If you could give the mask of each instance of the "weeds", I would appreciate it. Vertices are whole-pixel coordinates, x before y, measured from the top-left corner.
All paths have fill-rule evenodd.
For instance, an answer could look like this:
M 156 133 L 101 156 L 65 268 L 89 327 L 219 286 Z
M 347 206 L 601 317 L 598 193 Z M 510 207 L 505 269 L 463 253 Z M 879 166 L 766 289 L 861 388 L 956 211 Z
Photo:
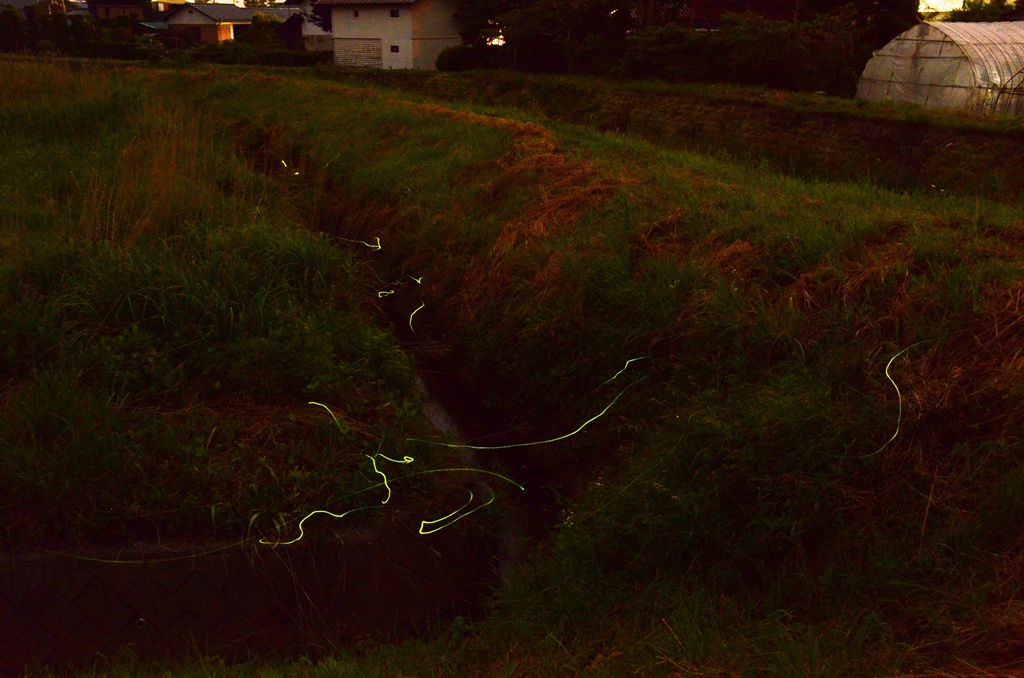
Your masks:
M 70 333 L 87 346 L 117 335 L 109 355 L 145 356 L 136 384 L 182 384 L 198 369 L 200 393 L 217 382 L 256 398 L 297 397 L 314 377 L 341 393 L 353 387 L 371 414 L 346 420 L 355 441 L 378 439 L 387 395 L 400 392 L 403 369 L 360 372 L 359 351 L 386 365 L 386 340 L 325 344 L 316 337 L 359 334 L 317 308 L 363 309 L 360 299 L 377 299 L 400 332 L 415 312 L 415 340 L 440 342 L 466 386 L 521 441 L 542 440 L 545 469 L 565 498 L 552 538 L 502 584 L 487 619 L 397 646 L 342 653 L 331 668 L 375 675 L 459 674 L 596 675 L 874 675 L 971 665 L 999 669 L 1016 641 L 996 620 L 1013 618 L 1020 593 L 1020 302 L 1019 209 L 1011 203 L 937 196 L 926 185 L 898 194 L 860 183 L 800 180 L 771 169 L 652 145 L 509 111 L 413 101 L 383 90 L 248 73 L 246 97 L 237 78 L 179 73 L 166 77 L 235 124 L 229 133 L 252 185 L 275 186 L 273 198 L 261 192 L 261 213 L 318 224 L 325 238 L 300 235 L 318 253 L 330 237 L 365 266 L 317 263 L 269 245 L 299 237 L 253 225 L 228 231 L 176 228 L 174 254 L 142 241 L 129 248 L 55 249 L 67 264 L 6 264 L 19 342 L 62 364 L 52 339 Z M 650 358 L 629 367 L 635 382 L 608 411 L 576 436 L 554 440 L 609 403 L 608 376 L 641 354 Z M 133 282 L 100 295 L 90 268 L 103 265 Z M 33 371 L 10 350 L 4 354 L 18 383 L 6 394 L 12 403 Z M 279 336 L 271 310 L 281 308 L 301 321 L 293 340 Z M 362 276 L 371 272 L 381 282 L 423 277 L 383 298 Z M 73 361 L 62 377 L 76 388 L 101 374 Z M 350 362 L 341 374 L 301 357 L 330 352 Z M 269 461 L 268 479 L 287 496 L 286 468 Z M 101 379 L 118 402 L 132 390 Z M 62 308 L 34 302 L 55 297 L 74 302 Z M 382 394 L 344 377 L 353 371 Z M 168 327 L 179 343 L 157 344 Z M 212 353 L 191 354 L 187 337 Z M 260 374 L 267 357 L 282 368 Z M 60 427 L 39 435 L 72 435 Z
M 166 538 L 182 532 L 238 533 L 256 515 L 279 516 L 327 505 L 363 484 L 361 454 L 368 445 L 422 431 L 409 363 L 389 333 L 373 324 L 369 288 L 355 261 L 319 236 L 294 229 L 289 202 L 272 197 L 265 178 L 251 169 L 219 132 L 225 122 L 177 97 L 140 94 L 149 87 L 144 76 L 114 72 L 74 75 L 59 65 L 11 64 L 2 78 L 39 96 L 5 100 L 3 167 L 37 158 L 42 163 L 21 182 L 4 181 L 4 237 L 9 241 L 0 269 L 0 373 L 4 405 L 0 418 L 0 484 L 6 497 L 3 541 L 10 545 Z M 348 423 L 347 433 L 332 432 L 304 404 L 312 396 L 334 404 Z M 50 135 L 39 135 L 38 108 L 51 105 L 55 121 Z M 66 97 L 52 98 L 53 88 L 64 88 Z

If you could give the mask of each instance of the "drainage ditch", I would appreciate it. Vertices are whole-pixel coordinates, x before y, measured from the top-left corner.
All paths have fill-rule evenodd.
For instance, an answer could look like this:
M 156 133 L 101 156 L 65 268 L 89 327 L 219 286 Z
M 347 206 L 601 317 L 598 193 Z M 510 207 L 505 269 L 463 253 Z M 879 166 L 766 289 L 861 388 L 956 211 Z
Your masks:
M 482 611 L 481 602 L 498 577 L 517 560 L 526 535 L 539 529 L 535 519 L 544 514 L 532 505 L 537 490 L 528 490 L 530 500 L 505 507 L 501 534 L 493 535 L 469 519 L 428 535 L 420 534 L 420 520 L 464 501 L 466 487 L 480 488 L 481 476 L 439 484 L 427 498 L 396 498 L 390 511 L 366 529 L 332 526 L 327 518 L 298 543 L 277 548 L 248 544 L 159 545 L 82 549 L 69 553 L 31 551 L 0 553 L 0 676 L 18 676 L 28 667 L 82 668 L 125 653 L 148 659 L 169 659 L 189 653 L 223 657 L 231 662 L 259 657 L 314 655 L 359 638 L 396 640 L 427 631 L 433 624 L 455 616 L 477 617 Z M 440 433 L 462 437 L 462 428 L 439 401 L 428 394 L 426 412 Z M 417 380 L 424 391 L 445 381 L 435 372 Z M 463 464 L 478 467 L 476 458 L 467 451 Z M 523 485 L 532 486 L 523 473 L 513 473 Z M 525 467 L 523 458 L 512 463 Z

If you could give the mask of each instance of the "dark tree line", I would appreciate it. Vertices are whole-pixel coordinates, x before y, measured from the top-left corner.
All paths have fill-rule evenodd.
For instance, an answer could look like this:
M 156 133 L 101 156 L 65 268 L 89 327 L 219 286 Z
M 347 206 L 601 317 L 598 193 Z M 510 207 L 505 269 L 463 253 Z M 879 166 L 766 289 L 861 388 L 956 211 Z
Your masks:
M 464 0 L 457 15 L 464 23 L 463 39 L 473 48 L 464 48 L 444 64 L 454 68 L 502 65 L 526 70 L 659 77 L 674 80 L 718 79 L 807 90 L 849 94 L 869 54 L 918 21 L 917 0 L 655 0 Z M 487 45 L 500 35 L 503 46 Z
M 0 8 L 0 51 L 12 52 L 31 51 L 45 52 L 74 53 L 80 50 L 83 43 L 100 38 L 100 29 L 88 15 L 67 16 L 61 12 L 49 13 L 38 13 L 30 10 L 25 16 L 11 4 Z

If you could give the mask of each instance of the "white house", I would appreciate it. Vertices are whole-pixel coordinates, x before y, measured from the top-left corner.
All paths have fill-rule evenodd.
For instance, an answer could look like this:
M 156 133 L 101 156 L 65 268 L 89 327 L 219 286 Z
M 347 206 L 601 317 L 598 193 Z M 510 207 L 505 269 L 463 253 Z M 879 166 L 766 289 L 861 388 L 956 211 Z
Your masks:
M 335 63 L 341 67 L 434 70 L 437 56 L 444 48 L 462 43 L 458 31 L 460 27 L 453 16 L 458 7 L 453 0 L 318 0 L 317 5 L 330 5 Z
M 333 39 L 331 33 L 324 30 L 312 20 L 313 14 L 312 0 L 285 0 L 280 6 L 289 6 L 298 8 L 301 13 L 301 40 L 304 49 L 314 51 L 329 51 L 333 49 Z
M 181 3 L 163 19 L 173 31 L 185 34 L 190 33 L 194 42 L 200 43 L 217 42 L 236 39 L 252 22 L 254 14 L 259 13 L 277 18 L 283 21 L 300 12 L 296 7 L 279 8 L 251 8 L 237 7 L 231 4 L 213 3 L 204 4 L 196 3 Z

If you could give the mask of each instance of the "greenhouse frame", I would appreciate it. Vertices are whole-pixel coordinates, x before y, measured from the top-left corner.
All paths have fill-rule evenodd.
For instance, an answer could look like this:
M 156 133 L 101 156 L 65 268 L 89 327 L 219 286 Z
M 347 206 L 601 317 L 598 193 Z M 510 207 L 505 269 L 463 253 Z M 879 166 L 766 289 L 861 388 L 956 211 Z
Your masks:
M 1021 114 L 1024 110 L 1024 21 L 983 23 L 925 22 L 915 26 L 896 37 L 869 60 L 858 83 L 856 98 L 865 100 L 907 102 L 930 108 L 953 108 L 985 113 L 1002 113 Z

